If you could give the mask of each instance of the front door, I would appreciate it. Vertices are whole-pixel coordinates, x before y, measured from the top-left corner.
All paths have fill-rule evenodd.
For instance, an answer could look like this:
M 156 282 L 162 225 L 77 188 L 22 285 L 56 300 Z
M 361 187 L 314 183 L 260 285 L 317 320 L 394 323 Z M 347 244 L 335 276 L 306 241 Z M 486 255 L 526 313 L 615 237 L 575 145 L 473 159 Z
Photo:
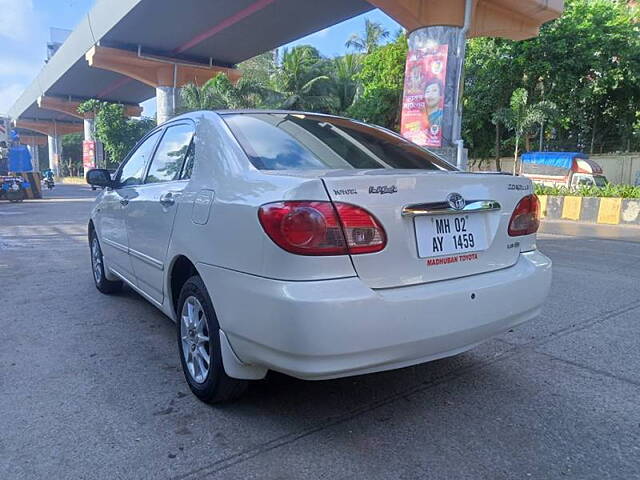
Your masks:
M 96 215 L 97 229 L 102 250 L 108 268 L 116 271 L 120 274 L 124 276 L 129 280 L 133 280 L 132 269 L 128 253 L 128 241 L 126 229 L 125 218 L 123 210 L 126 202 L 120 195 L 117 189 L 106 188 L 103 193 L 100 203 L 98 215 Z
M 126 225 L 126 212 L 132 199 L 136 194 L 135 187 L 142 182 L 148 161 L 160 136 L 160 130 L 149 135 L 128 157 L 118 171 L 115 181 L 116 187 L 107 189 L 104 193 L 102 210 L 100 214 L 100 232 L 102 247 L 108 266 L 129 281 L 135 284 L 135 278 L 129 254 L 129 242 Z
M 163 302 L 164 290 L 163 285 L 166 255 L 176 213 L 180 203 L 182 192 L 188 183 L 188 169 L 184 169 L 185 159 L 191 160 L 193 151 L 192 142 L 194 125 L 190 122 L 171 124 L 166 129 L 149 167 L 144 183 L 135 187 L 136 194 L 132 196 L 126 210 L 126 219 L 129 242 L 129 252 L 137 284 L 146 293 L 159 303 Z

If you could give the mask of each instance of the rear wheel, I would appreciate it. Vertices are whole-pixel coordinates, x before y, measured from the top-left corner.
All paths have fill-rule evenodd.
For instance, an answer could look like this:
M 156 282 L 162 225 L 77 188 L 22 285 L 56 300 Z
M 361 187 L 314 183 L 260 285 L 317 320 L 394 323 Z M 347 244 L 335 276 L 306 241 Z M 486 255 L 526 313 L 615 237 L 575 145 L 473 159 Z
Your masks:
M 92 231 L 91 236 L 91 242 L 90 246 L 91 250 L 91 260 L 94 282 L 97 289 L 104 294 L 111 294 L 120 291 L 122 287 L 122 281 L 111 281 L 107 279 L 105 273 L 104 260 L 99 241 L 95 232 L 96 231 Z
M 178 302 L 177 309 L 178 316 L 177 339 L 181 362 L 184 374 L 191 391 L 201 400 L 207 403 L 219 403 L 231 401 L 239 397 L 246 389 L 248 382 L 244 380 L 235 379 L 228 376 L 224 370 L 220 342 L 219 325 L 211 301 L 204 284 L 199 276 L 193 276 L 187 280 L 182 288 Z

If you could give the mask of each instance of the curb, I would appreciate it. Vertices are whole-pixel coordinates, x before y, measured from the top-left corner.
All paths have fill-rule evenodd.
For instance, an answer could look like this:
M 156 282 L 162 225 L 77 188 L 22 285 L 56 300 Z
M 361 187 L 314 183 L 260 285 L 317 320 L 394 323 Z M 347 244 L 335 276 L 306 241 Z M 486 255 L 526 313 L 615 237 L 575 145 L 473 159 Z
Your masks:
M 555 196 L 539 195 L 541 210 L 541 218 L 560 220 L 570 220 L 601 224 L 616 225 L 620 224 L 631 225 L 640 225 L 640 199 L 635 199 L 600 197 Z

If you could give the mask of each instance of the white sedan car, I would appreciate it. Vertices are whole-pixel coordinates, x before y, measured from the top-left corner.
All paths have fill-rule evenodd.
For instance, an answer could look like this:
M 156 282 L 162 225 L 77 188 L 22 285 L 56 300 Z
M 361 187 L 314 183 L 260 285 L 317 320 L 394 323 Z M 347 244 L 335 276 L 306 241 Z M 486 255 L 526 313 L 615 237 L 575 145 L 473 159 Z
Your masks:
M 539 202 L 528 179 L 506 175 L 466 173 L 390 131 L 348 119 L 311 113 L 266 111 L 191 112 L 154 129 L 132 151 L 112 178 L 105 169 L 87 172 L 88 184 L 105 187 L 98 197 L 88 225 L 94 280 L 99 291 L 110 294 L 127 284 L 177 323 L 177 342 L 185 377 L 193 393 L 207 403 L 237 398 L 250 380 L 261 379 L 270 369 L 303 379 L 328 379 L 398 368 L 457 354 L 538 315 L 551 283 L 551 261 L 536 249 L 536 233 L 539 223 Z

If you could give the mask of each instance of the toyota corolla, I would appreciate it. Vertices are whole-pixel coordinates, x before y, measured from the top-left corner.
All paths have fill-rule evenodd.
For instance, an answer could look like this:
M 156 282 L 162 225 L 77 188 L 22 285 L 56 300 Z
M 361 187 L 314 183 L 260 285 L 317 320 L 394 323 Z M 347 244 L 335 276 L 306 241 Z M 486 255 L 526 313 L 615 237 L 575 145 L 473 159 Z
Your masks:
M 181 116 L 149 132 L 122 163 L 113 178 L 108 171 L 96 169 L 87 173 L 88 184 L 105 187 L 97 198 L 88 226 L 94 280 L 98 290 L 108 295 L 126 284 L 176 322 L 178 349 L 186 380 L 194 394 L 205 402 L 228 401 L 240 395 L 250 380 L 262 379 L 269 369 L 311 381 L 396 369 L 457 354 L 537 316 L 550 288 L 552 262 L 535 248 L 540 206 L 528 179 L 506 175 L 463 172 L 391 131 L 345 118 L 309 113 L 270 111 L 235 111 L 231 112 L 196 112 Z

